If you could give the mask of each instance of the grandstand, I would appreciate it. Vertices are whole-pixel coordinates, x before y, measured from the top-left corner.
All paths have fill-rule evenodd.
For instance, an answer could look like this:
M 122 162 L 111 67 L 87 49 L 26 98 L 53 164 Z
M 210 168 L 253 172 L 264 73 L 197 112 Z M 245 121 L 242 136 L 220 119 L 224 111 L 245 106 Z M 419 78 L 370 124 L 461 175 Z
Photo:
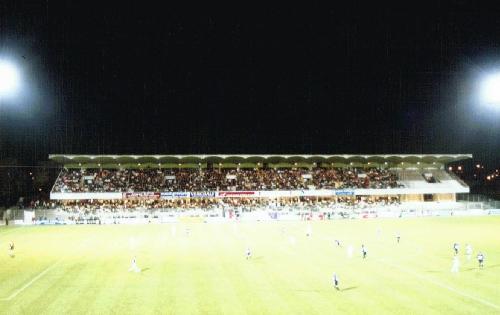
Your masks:
M 469 187 L 446 170 L 446 164 L 471 158 L 470 154 L 426 155 L 49 155 L 50 159 L 62 165 L 62 169 L 53 186 L 50 196 L 57 206 L 71 210 L 77 209 L 114 211 L 118 209 L 160 209 L 164 210 L 221 209 L 292 209 L 323 212 L 333 210 L 339 211 L 368 208 L 405 210 L 444 209 L 460 209 L 456 195 L 469 192 Z
M 41 304 L 57 310 L 63 302 L 69 312 L 143 314 L 146 303 L 128 303 L 145 299 L 160 313 L 175 313 L 324 314 L 333 312 L 363 314 L 369 309 L 379 313 L 430 313 L 461 313 L 490 313 L 499 309 L 498 294 L 489 284 L 499 282 L 496 228 L 500 209 L 465 209 L 459 201 L 468 191 L 468 187 L 447 170 L 446 164 L 470 158 L 470 155 L 380 156 L 359 156 L 211 156 L 169 157 L 157 156 L 50 156 L 62 166 L 51 192 L 51 205 L 20 210 L 9 230 L 1 235 L 3 241 L 16 243 L 16 254 L 2 260 L 6 266 L 3 278 L 8 280 L 0 296 L 7 314 L 40 309 Z M 453 243 L 473 244 L 475 252 L 487 253 L 486 267 L 477 267 L 476 261 L 460 253 L 463 272 L 449 274 Z M 341 288 L 332 287 L 331 274 L 341 274 Z M 444 300 L 453 301 L 453 311 L 447 306 L 435 308 Z M 14 225 L 39 225 L 55 225 L 39 228 L 19 228 Z M 359 250 L 366 247 L 370 250 L 367 259 Z M 28 273 L 30 277 L 20 277 L 20 268 Z M 140 270 L 129 269 L 137 262 Z M 405 219 L 420 216 L 427 218 Z

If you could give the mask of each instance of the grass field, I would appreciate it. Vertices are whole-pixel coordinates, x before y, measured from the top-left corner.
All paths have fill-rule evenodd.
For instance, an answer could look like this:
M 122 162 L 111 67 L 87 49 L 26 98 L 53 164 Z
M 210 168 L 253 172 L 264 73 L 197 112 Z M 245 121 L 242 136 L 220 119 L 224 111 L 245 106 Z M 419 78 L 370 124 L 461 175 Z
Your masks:
M 156 225 L 86 226 L 55 226 L 0 228 L 0 314 L 303 314 L 500 314 L 500 217 L 473 217 L 467 218 L 379 219 L 319 222 L 219 223 L 191 223 Z M 450 273 L 453 242 L 461 243 L 459 274 Z M 484 270 L 478 269 L 475 257 L 477 250 L 483 251 L 486 257 Z M 133 255 L 137 256 L 141 273 L 127 272 Z M 467 262 L 464 253 L 465 243 L 472 243 L 474 250 L 473 260 Z M 331 284 L 333 271 L 340 276 L 340 290 L 336 291 Z M 359 247 L 363 242 L 368 248 L 368 258 L 362 260 Z M 7 248 L 10 240 L 16 244 L 15 257 L 10 257 Z M 345 251 L 348 244 L 354 245 L 354 256 L 349 259 Z M 252 249 L 253 257 L 247 261 L 244 254 L 248 245 Z M 312 226 L 312 237 L 305 237 L 307 223 Z M 402 242 L 397 245 L 394 235 L 399 230 Z M 337 247 L 333 242 L 337 238 L 343 241 L 343 247 Z M 186 226 L 191 230 L 187 236 Z

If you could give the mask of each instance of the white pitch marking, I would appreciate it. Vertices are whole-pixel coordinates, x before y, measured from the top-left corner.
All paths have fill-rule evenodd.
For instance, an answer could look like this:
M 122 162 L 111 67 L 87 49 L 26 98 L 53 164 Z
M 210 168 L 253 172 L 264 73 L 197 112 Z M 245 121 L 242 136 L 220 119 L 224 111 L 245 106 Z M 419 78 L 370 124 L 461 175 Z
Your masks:
M 63 259 L 60 259 L 57 261 L 52 265 L 48 267 L 39 274 L 32 279 L 22 287 L 14 292 L 9 296 L 5 298 L 1 298 L 0 301 L 7 301 L 11 300 L 17 296 L 20 293 L 26 289 L 30 286 L 36 281 L 47 273 L 55 267 L 60 263 L 61 263 Z M 81 241 L 77 249 L 78 253 L 84 246 L 84 245 L 88 245 L 90 243 L 90 239 L 86 239 L 82 241 Z
M 412 270 L 404 268 L 400 266 L 380 260 L 378 261 L 393 267 L 401 270 L 423 280 L 425 280 L 435 285 L 448 290 L 462 296 L 473 300 L 487 306 L 491 307 L 495 309 L 500 310 L 500 306 L 498 305 L 478 297 L 469 294 L 456 289 L 440 282 L 436 281 L 417 273 Z
M 14 298 L 20 293 L 26 289 L 43 276 L 55 267 L 62 261 L 60 260 L 55 263 L 47 268 L 32 279 L 22 287 L 17 290 L 14 292 L 9 296 L 5 298 L 3 298 L 0 300 L 7 301 L 11 300 Z
M 491 307 L 495 309 L 500 310 L 500 306 L 498 305 L 483 299 L 466 293 L 456 289 L 447 285 L 431 279 L 417 273 L 412 270 L 404 268 L 400 266 L 390 263 L 381 259 L 374 260 L 399 269 L 407 273 L 409 273 L 416 277 L 427 281 L 435 285 L 443 288 L 462 296 L 473 300 L 487 306 Z M 411 257 L 420 255 L 423 251 L 421 247 L 419 246 L 416 254 Z M 330 241 L 329 239 L 323 238 L 319 238 L 326 241 Z

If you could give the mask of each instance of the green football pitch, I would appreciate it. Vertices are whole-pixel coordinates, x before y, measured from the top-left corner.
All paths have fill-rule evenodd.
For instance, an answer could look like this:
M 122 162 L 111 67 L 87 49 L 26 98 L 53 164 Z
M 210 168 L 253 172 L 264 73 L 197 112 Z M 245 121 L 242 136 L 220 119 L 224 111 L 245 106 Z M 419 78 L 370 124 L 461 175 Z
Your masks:
M 192 223 L 136 225 L 1 227 L 0 234 L 0 314 L 332 314 L 337 313 L 360 314 L 500 314 L 500 217 L 386 219 L 304 222 Z M 452 274 L 453 242 L 460 243 L 460 271 Z M 478 251 L 483 251 L 486 256 L 484 269 L 479 269 L 475 257 Z M 469 262 L 464 254 L 466 242 L 472 244 L 475 253 Z M 332 277 L 334 271 L 340 278 L 340 291 L 333 288 Z M 128 272 L 134 255 L 141 273 Z M 360 245 L 364 243 L 369 253 L 366 259 L 361 258 Z M 15 244 L 14 258 L 9 254 L 8 244 L 12 240 Z M 244 255 L 248 246 L 253 256 L 247 260 Z M 347 254 L 350 243 L 354 249 L 352 257 Z M 400 233 L 402 242 L 396 243 L 395 234 Z M 312 231 L 311 237 L 305 236 L 309 224 Z M 335 244 L 334 239 L 342 240 L 341 248 Z

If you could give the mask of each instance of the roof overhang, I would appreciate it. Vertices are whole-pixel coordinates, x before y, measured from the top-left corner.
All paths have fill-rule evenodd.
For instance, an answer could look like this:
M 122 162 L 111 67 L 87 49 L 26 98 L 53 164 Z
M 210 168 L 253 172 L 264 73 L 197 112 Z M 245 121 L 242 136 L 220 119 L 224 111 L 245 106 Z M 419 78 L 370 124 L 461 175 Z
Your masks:
M 50 154 L 49 159 L 61 164 L 72 164 L 76 163 L 87 164 L 93 164 L 98 163 L 107 164 L 156 163 L 185 163 L 183 164 L 193 163 L 270 163 L 274 164 L 279 163 L 343 163 L 347 164 L 352 162 L 365 164 L 369 162 L 376 163 L 408 163 L 412 164 L 423 163 L 430 164 L 435 163 L 444 164 L 468 159 L 472 158 L 472 154 L 378 154 L 356 155 L 349 154 L 327 155 L 284 155 L 272 154 L 268 155 L 248 154 L 243 155 L 239 154 L 203 155 L 82 155 Z

